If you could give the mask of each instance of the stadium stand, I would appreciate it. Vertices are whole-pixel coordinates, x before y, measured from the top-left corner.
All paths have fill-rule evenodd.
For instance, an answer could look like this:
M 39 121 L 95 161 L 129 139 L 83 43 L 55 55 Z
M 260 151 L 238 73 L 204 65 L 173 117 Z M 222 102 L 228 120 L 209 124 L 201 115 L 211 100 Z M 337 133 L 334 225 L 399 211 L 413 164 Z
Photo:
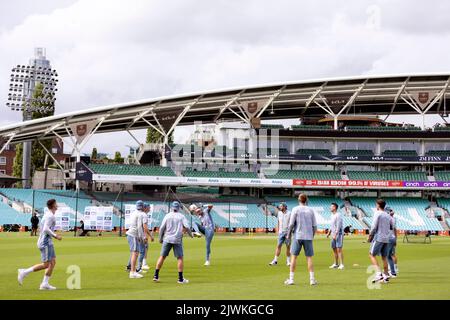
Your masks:
M 339 171 L 325 170 L 279 170 L 275 171 L 267 170 L 264 173 L 267 178 L 276 179 L 306 179 L 329 180 L 340 180 L 342 179 L 341 175 Z
M 427 214 L 425 209 L 430 206 L 427 200 L 419 198 L 398 198 L 388 197 L 383 199 L 388 203 L 386 204 L 394 210 L 397 223 L 397 229 L 401 230 L 418 231 L 442 231 L 443 227 L 436 218 L 430 217 Z M 371 226 L 373 221 L 373 216 L 376 211 L 375 206 L 376 198 L 368 198 L 352 197 L 351 199 L 352 203 L 364 211 L 366 215 L 362 220 Z
M 241 171 L 229 172 L 221 170 L 217 171 L 212 171 L 204 170 L 200 171 L 194 170 L 187 170 L 182 172 L 183 176 L 188 177 L 196 177 L 217 178 L 250 178 L 250 179 L 254 178 L 258 178 L 257 174 L 253 172 L 243 172 Z
M 356 150 L 348 149 L 344 149 L 339 152 L 339 155 L 344 156 L 373 156 L 374 154 L 372 150 Z
M 450 150 L 431 150 L 425 153 L 426 156 L 438 156 L 445 157 L 449 156 L 450 158 Z
M 333 155 L 332 154 L 329 149 L 298 149 L 296 152 L 297 154 L 302 155 L 320 155 L 329 157 Z
M 385 132 L 396 132 L 415 131 L 419 131 L 422 129 L 418 127 L 410 127 L 390 126 L 354 126 L 350 125 L 345 127 L 347 131 L 364 132 L 380 132 L 378 131 Z
M 299 131 L 330 131 L 334 129 L 330 126 L 324 125 L 292 125 L 291 128 L 292 130 Z
M 154 176 L 176 176 L 172 169 L 168 167 L 156 166 L 134 165 L 108 164 L 90 164 L 89 166 L 94 172 L 98 174 L 121 175 L 131 175 Z
M 429 181 L 425 172 L 418 172 L 396 171 L 348 171 L 347 174 L 348 178 L 352 180 L 384 180 L 405 181 Z
M 440 181 L 450 181 L 450 171 L 435 171 L 434 174 L 435 180 Z
M 418 156 L 417 151 L 413 150 L 386 150 L 381 154 L 384 156 L 389 156 L 406 157 L 416 157 Z
M 19 212 L 15 210 L 5 203 L 1 202 L 0 203 L 0 227 L 1 225 L 12 224 L 16 224 L 24 226 L 31 226 L 31 222 L 30 221 L 31 215 L 29 214 Z

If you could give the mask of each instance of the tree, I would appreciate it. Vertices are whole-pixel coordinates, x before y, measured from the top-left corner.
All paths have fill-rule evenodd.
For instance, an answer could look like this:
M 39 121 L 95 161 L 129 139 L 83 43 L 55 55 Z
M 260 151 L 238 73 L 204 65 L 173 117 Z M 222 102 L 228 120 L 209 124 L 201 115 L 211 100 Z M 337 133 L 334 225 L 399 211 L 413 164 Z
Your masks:
M 39 82 L 36 85 L 33 95 L 33 100 L 31 104 L 34 110 L 41 108 L 45 108 L 50 111 L 42 112 L 32 111 L 32 119 L 36 119 L 50 116 L 54 114 L 54 103 L 52 99 L 48 99 L 48 102 L 43 102 L 43 98 L 51 98 L 54 96 L 43 92 L 44 85 Z M 31 157 L 31 172 L 30 176 L 33 177 L 35 170 L 44 170 L 45 155 L 47 154 L 37 140 L 32 142 Z M 13 165 L 13 175 L 18 178 L 22 178 L 22 164 L 23 144 L 19 145 L 16 145 L 16 154 Z M 51 151 L 52 144 L 52 140 L 43 140 L 41 142 L 47 150 Z M 52 159 L 49 160 L 49 165 L 53 163 Z
M 146 142 L 147 143 L 163 143 L 164 138 L 162 134 L 158 131 L 151 127 L 147 129 Z M 173 131 L 170 135 L 168 140 L 169 144 L 173 144 Z
M 94 147 L 91 154 L 91 160 L 96 160 L 98 156 L 97 148 L 95 147 Z
M 124 158 L 122 157 L 120 152 L 118 151 L 115 152 L 114 161 L 113 159 L 114 163 L 124 163 Z

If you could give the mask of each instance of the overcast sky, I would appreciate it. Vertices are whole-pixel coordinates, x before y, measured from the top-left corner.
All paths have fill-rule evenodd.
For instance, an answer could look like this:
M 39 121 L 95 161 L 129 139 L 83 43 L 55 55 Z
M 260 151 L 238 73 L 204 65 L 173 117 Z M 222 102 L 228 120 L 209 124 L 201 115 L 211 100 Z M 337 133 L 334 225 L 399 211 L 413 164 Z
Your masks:
M 15 65 L 27 63 L 35 47 L 45 47 L 52 64 L 59 74 L 59 88 L 56 112 L 60 113 L 133 100 L 225 87 L 231 87 L 281 81 L 359 75 L 450 71 L 450 18 L 450 2 L 428 0 L 425 8 L 422 1 L 391 0 L 371 1 L 354 0 L 340 1 L 298 1 L 226 0 L 204 1 L 174 0 L 136 0 L 130 1 L 108 0 L 16 0 L 0 2 L 0 101 L 6 100 L 10 68 Z M 82 150 L 89 153 L 94 145 L 106 152 L 120 150 L 126 155 L 126 144 L 135 144 L 128 135 L 119 133 L 112 136 L 98 135 Z M 1 107 L 0 126 L 22 120 L 20 114 Z M 176 141 L 181 142 L 186 135 L 186 130 L 176 130 Z M 426 123 L 430 125 L 439 119 L 431 116 Z

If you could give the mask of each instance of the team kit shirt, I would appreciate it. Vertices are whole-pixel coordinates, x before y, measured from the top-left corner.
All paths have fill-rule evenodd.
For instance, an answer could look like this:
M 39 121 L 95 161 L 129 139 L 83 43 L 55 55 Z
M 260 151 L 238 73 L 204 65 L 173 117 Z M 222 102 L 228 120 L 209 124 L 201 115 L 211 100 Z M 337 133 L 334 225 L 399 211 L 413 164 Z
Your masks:
M 146 234 L 143 226 L 145 225 L 143 224 L 147 224 L 148 227 L 148 221 L 149 219 L 147 213 L 143 212 L 144 211 L 139 211 L 138 228 L 138 235 L 139 239 L 145 240 L 146 238 Z
M 375 235 L 374 238 L 375 241 L 383 243 L 389 243 L 389 240 L 391 236 L 391 232 L 393 229 L 393 223 L 390 215 L 384 211 L 378 211 L 374 216 L 373 225 L 370 233 Z
M 164 218 L 161 224 L 160 231 L 160 239 L 162 238 L 163 242 L 174 244 L 181 244 L 183 236 L 183 228 L 189 229 L 189 225 L 187 220 L 185 216 L 178 212 L 169 212 Z
M 277 217 L 278 221 L 278 233 L 281 234 L 285 234 L 287 233 L 289 228 L 289 224 L 291 213 L 290 211 L 287 211 L 283 213 L 280 209 L 273 214 Z
M 291 213 L 289 225 L 291 227 L 295 227 L 295 239 L 300 240 L 313 240 L 314 235 L 314 231 L 317 227 L 317 224 L 314 212 L 310 207 L 304 206 L 297 206 L 293 208 Z
M 394 217 L 392 216 L 391 215 L 392 228 L 391 232 L 390 237 L 389 239 L 393 242 L 395 242 L 397 238 L 396 231 L 395 233 L 396 225 L 396 221 Z
M 52 212 L 48 212 L 44 214 L 42 221 L 42 230 L 39 236 L 37 243 L 38 248 L 40 249 L 49 246 L 53 245 L 53 243 L 52 238 L 57 236 L 54 232 L 56 223 L 56 219 L 54 214 Z
M 202 209 L 203 215 L 200 216 L 200 218 L 202 225 L 206 228 L 210 228 L 214 229 L 214 223 L 208 207 L 206 207 Z
M 332 214 L 331 223 L 331 228 L 330 226 L 331 233 L 333 236 L 344 233 L 343 232 L 343 220 L 341 215 L 337 212 L 334 214 Z
M 141 213 L 144 213 L 140 210 L 136 210 L 131 213 L 130 218 L 130 225 L 128 231 L 125 233 L 129 236 L 135 237 L 138 238 L 142 238 L 143 233 L 142 226 L 142 218 Z

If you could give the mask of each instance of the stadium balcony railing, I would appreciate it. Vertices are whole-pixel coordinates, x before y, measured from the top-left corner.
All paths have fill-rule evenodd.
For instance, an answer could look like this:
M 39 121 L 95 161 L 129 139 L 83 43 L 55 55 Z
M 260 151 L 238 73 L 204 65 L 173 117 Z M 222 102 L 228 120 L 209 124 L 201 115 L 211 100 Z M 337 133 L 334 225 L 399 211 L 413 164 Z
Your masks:
M 284 126 L 281 124 L 261 124 L 261 129 L 284 129 Z
M 416 172 L 394 171 L 348 171 L 347 175 L 350 180 L 383 180 L 406 181 L 428 181 L 427 173 L 423 172 Z

